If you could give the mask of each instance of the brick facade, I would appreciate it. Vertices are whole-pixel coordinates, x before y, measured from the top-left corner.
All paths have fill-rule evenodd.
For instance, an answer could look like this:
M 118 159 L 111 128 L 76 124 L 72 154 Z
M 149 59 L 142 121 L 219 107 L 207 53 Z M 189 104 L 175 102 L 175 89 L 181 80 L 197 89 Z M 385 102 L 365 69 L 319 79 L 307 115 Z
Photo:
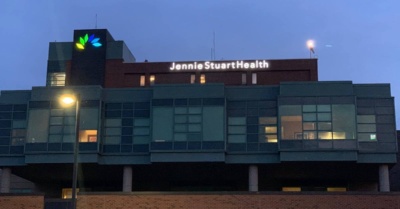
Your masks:
M 184 209 L 188 208 L 193 209 L 206 209 L 210 208 L 227 209 L 239 209 L 243 208 L 250 209 L 259 209 L 263 208 L 280 209 L 311 209 L 344 209 L 373 209 L 377 208 L 384 209 L 400 208 L 400 193 L 334 193 L 280 193 L 276 193 L 257 193 L 253 194 L 247 193 L 240 194 L 236 193 L 222 193 L 218 194 L 214 193 L 209 194 L 201 193 L 184 194 L 180 193 L 159 194 L 151 193 L 100 194 L 80 194 L 78 198 L 78 209 L 87 209 L 91 208 L 102 209 L 123 209 L 127 208 L 154 209 Z
M 0 195 L 0 208 L 3 209 L 43 209 L 44 207 L 44 196 L 42 195 L 12 195 L 6 194 L 4 195 Z
M 122 59 L 106 60 L 105 71 L 105 83 L 103 87 L 110 88 L 123 88 L 140 87 L 139 77 L 143 74 L 146 78 L 145 86 L 149 86 L 149 75 L 155 75 L 155 84 L 190 84 L 190 75 L 196 75 L 195 83 L 200 83 L 200 75 L 204 74 L 206 78 L 206 83 L 223 83 L 229 86 L 243 86 L 242 79 L 242 73 L 246 74 L 246 85 L 254 85 L 251 81 L 252 73 L 257 73 L 257 85 L 277 85 L 281 82 L 310 81 L 318 81 L 317 59 L 302 59 L 280 60 L 268 60 L 270 67 L 266 70 L 256 70 L 242 69 L 218 71 L 216 70 L 194 70 L 170 71 L 171 62 L 154 62 L 132 63 L 124 63 Z M 67 82 L 70 74 L 67 73 Z M 216 63 L 223 61 L 215 61 Z

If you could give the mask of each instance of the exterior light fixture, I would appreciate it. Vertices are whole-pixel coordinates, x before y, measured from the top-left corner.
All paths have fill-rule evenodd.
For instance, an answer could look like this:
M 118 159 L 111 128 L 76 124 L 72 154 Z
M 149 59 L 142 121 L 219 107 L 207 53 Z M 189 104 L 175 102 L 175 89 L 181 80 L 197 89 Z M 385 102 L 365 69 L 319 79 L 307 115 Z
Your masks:
M 75 114 L 75 141 L 73 153 L 73 167 L 72 186 L 72 195 L 71 199 L 72 205 L 72 209 L 76 209 L 76 196 L 78 175 L 78 163 L 79 141 L 79 133 L 80 109 L 80 98 L 79 94 L 64 94 L 66 95 L 61 95 L 59 98 L 60 105 L 65 108 L 68 108 L 73 106 L 74 104 L 76 109 Z
M 76 96 L 72 94 L 64 94 L 66 95 L 61 95 L 59 99 L 59 101 L 63 108 L 64 107 L 72 107 L 74 105 L 77 100 Z
M 308 40 L 307 42 L 307 46 L 310 51 L 310 60 L 312 58 L 312 54 L 315 54 L 314 47 L 315 49 L 315 42 L 312 40 Z

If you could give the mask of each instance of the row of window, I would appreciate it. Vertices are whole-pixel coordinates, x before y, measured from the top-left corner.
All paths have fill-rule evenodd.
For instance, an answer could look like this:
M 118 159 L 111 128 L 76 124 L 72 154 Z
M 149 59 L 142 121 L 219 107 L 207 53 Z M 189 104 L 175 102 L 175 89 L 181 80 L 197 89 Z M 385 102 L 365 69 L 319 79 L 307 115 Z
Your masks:
M 65 73 L 63 72 L 59 72 L 55 73 L 49 73 L 48 75 L 47 82 L 47 86 L 65 86 Z M 155 84 L 156 82 L 156 75 L 149 75 L 147 79 L 146 77 L 148 76 L 144 75 L 140 75 L 140 86 L 146 86 L 146 82 L 148 82 L 150 86 Z M 242 85 L 246 85 L 247 83 L 247 75 L 246 73 L 242 73 L 241 77 L 241 81 Z M 257 74 L 252 72 L 251 77 L 251 84 L 257 84 Z M 199 81 L 199 83 L 203 84 L 206 83 L 206 75 L 204 74 L 200 74 Z M 190 83 L 192 84 L 196 83 L 196 76 L 197 75 L 194 74 L 190 75 Z
M 357 139 L 361 141 L 377 141 L 378 137 L 386 137 L 393 132 L 394 115 L 355 115 L 355 106 L 351 104 L 313 105 L 280 105 L 278 118 L 275 111 L 265 115 L 262 107 L 277 105 L 266 101 L 250 101 L 248 102 L 227 102 L 227 143 L 277 143 L 279 132 L 281 140 L 330 140 Z M 128 116 L 119 114 L 115 117 L 106 117 L 104 121 L 104 144 L 145 144 L 150 142 L 150 134 L 157 141 L 223 141 L 223 122 L 224 100 L 218 99 L 211 100 L 201 99 L 194 100 L 182 99 L 169 100 L 153 100 L 153 124 L 151 128 L 149 102 L 127 103 L 110 103 L 106 105 L 106 111 L 129 112 L 143 110 L 149 112 L 144 116 L 132 114 Z M 24 145 L 26 133 L 29 133 L 26 142 L 31 143 L 39 143 L 48 142 L 52 143 L 73 142 L 75 138 L 75 109 L 31 109 L 30 114 L 31 121 L 27 132 L 26 121 L 8 117 L 0 119 L 0 145 Z M 97 142 L 99 120 L 98 115 L 100 111 L 96 108 L 82 108 L 81 113 L 81 128 L 78 139 L 82 142 Z M 9 114 L 16 107 L 2 105 L 0 109 L 0 113 Z M 206 104 L 219 104 L 216 106 L 202 106 Z M 235 113 L 235 111 L 244 111 L 244 115 Z M 200 106 L 190 106 L 194 102 Z M 278 129 L 278 119 L 281 121 Z M 175 107 L 168 107 L 171 103 Z M 34 121 L 43 121 L 40 124 Z
M 150 86 L 154 85 L 156 82 L 156 75 L 149 75 L 148 80 Z M 242 73 L 241 78 L 241 83 L 242 85 L 246 85 L 247 83 L 247 75 L 246 73 Z M 257 84 L 257 73 L 252 73 L 251 76 L 251 84 Z M 146 75 L 141 75 L 140 78 L 140 86 L 146 86 Z M 200 84 L 202 84 L 206 83 L 206 75 L 204 74 L 200 74 L 199 81 Z M 196 74 L 191 74 L 190 77 L 190 84 L 192 84 L 196 83 Z

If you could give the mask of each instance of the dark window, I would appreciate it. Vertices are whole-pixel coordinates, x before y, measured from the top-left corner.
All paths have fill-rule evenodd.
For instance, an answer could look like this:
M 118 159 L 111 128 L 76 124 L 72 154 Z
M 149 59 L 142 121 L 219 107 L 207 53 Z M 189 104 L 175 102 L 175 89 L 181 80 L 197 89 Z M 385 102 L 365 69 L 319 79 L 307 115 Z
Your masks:
M 173 100 L 171 99 L 154 99 L 152 103 L 153 106 L 172 106 L 173 104 Z
M 227 104 L 228 109 L 235 108 L 245 108 L 246 106 L 246 102 L 242 101 L 229 101 Z
M 149 109 L 150 107 L 150 103 L 148 102 L 136 102 L 135 105 L 135 109 Z
M 11 126 L 11 120 L 0 120 L 0 128 L 10 128 Z
M 122 113 L 122 117 L 133 117 L 133 111 L 131 110 L 124 110 Z
M 223 98 L 212 98 L 208 99 L 203 99 L 203 105 L 208 105 L 212 106 L 210 105 L 223 106 L 225 102 L 225 100 Z
M 133 126 L 133 119 L 131 119 L 123 118 L 122 121 L 122 126 Z
M 27 105 L 23 105 L 25 104 L 21 105 L 14 105 L 14 111 L 26 111 L 27 109 Z
M 188 101 L 186 100 L 188 99 L 175 99 L 175 106 L 187 106 Z
M 5 119 L 11 119 L 11 112 L 0 112 L 0 120 Z
M 0 137 L 9 137 L 11 134 L 11 130 L 9 129 L 0 129 Z
M 98 100 L 85 100 L 81 101 L 81 107 L 99 107 L 100 101 Z
M 26 112 L 13 112 L 13 119 L 26 119 Z
M 108 110 L 114 110 L 121 109 L 121 103 L 108 103 L 105 105 L 105 109 Z
M 121 139 L 121 144 L 132 144 L 132 136 L 122 136 Z
M 188 105 L 191 106 L 200 106 L 202 102 L 201 99 L 189 99 Z
M 12 111 L 12 105 L 0 105 L 0 111 Z
M 113 110 L 115 111 L 106 111 L 105 113 L 105 117 L 108 118 L 117 117 L 121 117 L 121 111 L 117 110 Z
M 134 107 L 133 103 L 123 103 L 123 108 L 126 109 L 133 109 Z
M 48 101 L 32 101 L 30 102 L 29 103 L 29 107 L 32 108 L 41 108 L 45 109 L 50 107 L 50 102 Z
M 144 117 L 148 118 L 150 115 L 150 111 L 148 110 L 135 110 L 134 112 L 134 116 L 137 117 Z

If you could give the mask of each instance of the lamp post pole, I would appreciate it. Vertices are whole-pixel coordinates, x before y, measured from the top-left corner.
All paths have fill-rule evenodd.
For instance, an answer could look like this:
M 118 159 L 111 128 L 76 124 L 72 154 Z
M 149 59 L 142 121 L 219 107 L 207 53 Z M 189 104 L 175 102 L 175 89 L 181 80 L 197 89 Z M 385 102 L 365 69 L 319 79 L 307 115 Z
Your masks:
M 75 117 L 75 140 L 73 154 L 73 167 L 72 186 L 72 209 L 76 209 L 76 205 L 77 199 L 76 195 L 78 176 L 78 163 L 79 143 L 79 129 L 80 123 L 79 125 L 80 117 L 80 96 L 78 93 L 76 96 L 76 101 L 75 106 L 76 110 Z

